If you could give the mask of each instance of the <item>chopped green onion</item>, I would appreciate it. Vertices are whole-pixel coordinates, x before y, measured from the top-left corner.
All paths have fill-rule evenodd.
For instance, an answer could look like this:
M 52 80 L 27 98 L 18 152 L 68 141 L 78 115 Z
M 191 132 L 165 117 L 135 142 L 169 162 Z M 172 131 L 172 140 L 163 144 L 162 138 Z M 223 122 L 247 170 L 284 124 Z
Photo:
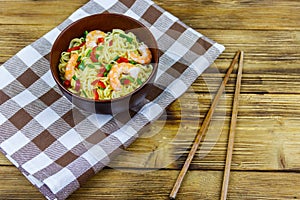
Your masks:
M 105 77 L 107 77 L 108 73 L 106 70 L 103 75 Z
M 111 64 L 106 64 L 105 67 L 106 71 L 111 71 L 109 70 L 113 67 L 112 66 Z
M 84 63 L 82 61 L 78 66 L 78 68 L 82 71 L 84 71 L 85 67 Z
M 89 57 L 90 57 L 90 55 L 92 51 L 93 50 L 89 49 L 86 56 Z
M 78 63 L 80 61 L 82 56 L 79 56 L 77 60 Z
M 120 33 L 120 35 L 119 33 L 120 37 L 124 38 L 128 41 L 126 42 L 132 43 L 133 39 L 133 38 L 127 36 L 127 35 Z
M 100 51 L 105 47 L 101 46 L 98 46 L 97 49 L 99 51 Z
M 113 61 L 117 61 L 120 57 L 121 56 L 116 56 L 113 60 Z
M 92 69 L 95 68 L 95 65 L 91 64 L 88 64 L 87 66 Z
M 84 30 L 84 38 L 85 40 L 88 33 L 87 29 L 85 32 Z
M 76 81 L 77 80 L 79 79 L 75 76 L 77 75 L 75 75 L 71 78 Z
M 102 63 L 100 62 L 96 62 L 92 64 L 96 65 L 100 65 L 101 67 Z
M 100 55 L 98 54 L 95 55 L 96 59 L 97 61 Z
M 141 84 L 143 83 L 140 78 L 137 78 L 137 82 L 139 85 L 143 85 Z
M 131 81 L 129 82 L 134 82 L 135 80 L 133 77 L 129 76 L 126 78 Z
M 131 60 L 130 59 L 129 63 L 135 65 L 137 64 L 135 61 Z
M 83 93 L 86 98 L 88 97 L 85 91 L 83 89 L 82 91 Z

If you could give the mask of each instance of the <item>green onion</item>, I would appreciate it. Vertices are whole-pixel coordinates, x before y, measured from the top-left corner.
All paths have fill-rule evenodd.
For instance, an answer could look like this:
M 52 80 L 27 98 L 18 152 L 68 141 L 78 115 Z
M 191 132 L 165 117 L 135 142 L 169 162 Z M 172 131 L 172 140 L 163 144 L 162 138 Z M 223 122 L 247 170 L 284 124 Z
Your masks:
M 129 76 L 126 78 L 131 81 L 129 82 L 134 82 L 135 80 L 133 77 Z
M 143 85 L 141 84 L 143 83 L 140 78 L 137 78 L 137 82 L 139 85 Z
M 102 46 L 100 46 L 96 48 L 99 52 L 100 51 L 105 47 Z
M 75 75 L 71 78 L 74 79 L 75 81 L 79 79 L 75 76 L 77 75 Z
M 131 60 L 128 62 L 134 65 L 138 64 L 134 61 L 132 60 Z
M 82 61 L 78 66 L 78 68 L 82 71 L 84 71 L 85 67 L 84 63 Z
M 82 91 L 83 93 L 86 98 L 88 97 L 85 91 L 83 89 Z
M 93 50 L 89 49 L 86 56 L 89 57 L 90 57 L 90 55 L 92 51 Z
M 106 71 L 110 71 L 112 67 L 112 65 L 110 64 L 106 64 L 105 67 Z
M 80 61 L 82 56 L 79 56 L 77 60 L 78 63 Z
M 92 69 L 95 68 L 95 65 L 91 64 L 88 64 L 87 66 Z
M 100 62 L 96 62 L 92 64 L 96 65 L 100 65 L 101 67 L 102 63 Z
M 88 33 L 87 29 L 85 32 L 84 30 L 84 38 L 85 40 Z
M 120 57 L 121 56 L 116 56 L 113 60 L 113 61 L 117 61 Z
M 133 39 L 133 38 L 127 36 L 127 35 L 120 33 L 120 35 L 119 33 L 120 37 L 124 38 L 128 41 L 126 42 L 132 43 Z
M 103 75 L 105 77 L 107 77 L 108 73 L 106 70 Z

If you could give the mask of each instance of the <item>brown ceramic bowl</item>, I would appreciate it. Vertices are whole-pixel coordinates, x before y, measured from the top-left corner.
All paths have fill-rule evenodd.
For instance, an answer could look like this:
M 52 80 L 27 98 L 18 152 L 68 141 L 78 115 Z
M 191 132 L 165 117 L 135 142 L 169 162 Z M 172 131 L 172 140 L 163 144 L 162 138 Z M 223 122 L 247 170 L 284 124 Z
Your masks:
M 145 98 L 155 78 L 157 70 L 159 57 L 157 42 L 156 41 L 148 28 L 138 21 L 125 15 L 104 13 L 106 14 L 98 14 L 86 17 L 79 20 L 66 27 L 57 38 L 53 45 L 50 56 L 50 67 L 53 77 L 64 96 L 65 96 L 75 105 L 79 108 L 92 113 L 114 114 L 126 111 L 142 102 Z M 112 31 L 112 29 L 121 29 L 125 31 L 129 31 L 134 33 L 140 41 L 145 43 L 149 48 L 152 54 L 152 62 L 153 70 L 148 79 L 143 85 L 134 91 L 122 97 L 109 100 L 93 100 L 81 97 L 71 92 L 64 87 L 61 80 L 60 81 L 58 66 L 60 58 L 62 52 L 67 50 L 69 43 L 73 38 L 80 37 L 83 35 L 84 31 L 100 30 L 106 32 Z

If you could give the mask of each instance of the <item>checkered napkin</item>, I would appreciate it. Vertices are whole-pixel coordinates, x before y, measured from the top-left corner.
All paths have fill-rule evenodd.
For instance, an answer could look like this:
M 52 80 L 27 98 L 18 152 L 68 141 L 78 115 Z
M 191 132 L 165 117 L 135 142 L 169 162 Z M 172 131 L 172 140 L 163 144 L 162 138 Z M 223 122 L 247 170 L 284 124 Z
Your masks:
M 186 25 L 177 18 L 164 10 L 149 0 L 91 0 L 80 8 L 61 24 L 39 39 L 19 52 L 0 67 L 0 149 L 5 155 L 27 178 L 33 184 L 49 199 L 65 199 L 89 178 L 106 166 L 117 151 L 130 145 L 139 135 L 143 127 L 159 117 L 166 107 L 186 91 L 195 80 L 220 54 L 224 50 L 223 46 L 207 38 Z M 158 43 L 161 54 L 158 72 L 154 88 L 147 102 L 138 108 L 133 116 L 126 121 L 120 122 L 116 116 L 86 113 L 74 106 L 62 95 L 51 76 L 49 69 L 49 55 L 52 44 L 61 31 L 69 24 L 81 18 L 89 15 L 103 12 L 122 13 L 137 19 L 150 28 Z

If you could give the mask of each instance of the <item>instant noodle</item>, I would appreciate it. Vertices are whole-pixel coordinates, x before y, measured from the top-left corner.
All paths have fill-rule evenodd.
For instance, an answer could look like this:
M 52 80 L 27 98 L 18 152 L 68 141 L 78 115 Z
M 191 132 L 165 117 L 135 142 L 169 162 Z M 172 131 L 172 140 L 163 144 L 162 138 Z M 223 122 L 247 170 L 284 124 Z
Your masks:
M 112 32 L 105 33 L 99 30 L 94 30 L 90 32 L 85 32 L 82 37 L 72 39 L 67 50 L 62 53 L 58 67 L 60 73 L 60 77 L 65 87 L 70 91 L 80 96 L 85 97 L 90 99 L 101 100 L 117 98 L 125 95 L 139 88 L 149 77 L 153 69 L 152 65 L 150 64 L 152 56 L 150 51 L 144 43 L 138 41 L 137 37 L 131 32 L 127 33 L 119 29 L 113 29 Z

